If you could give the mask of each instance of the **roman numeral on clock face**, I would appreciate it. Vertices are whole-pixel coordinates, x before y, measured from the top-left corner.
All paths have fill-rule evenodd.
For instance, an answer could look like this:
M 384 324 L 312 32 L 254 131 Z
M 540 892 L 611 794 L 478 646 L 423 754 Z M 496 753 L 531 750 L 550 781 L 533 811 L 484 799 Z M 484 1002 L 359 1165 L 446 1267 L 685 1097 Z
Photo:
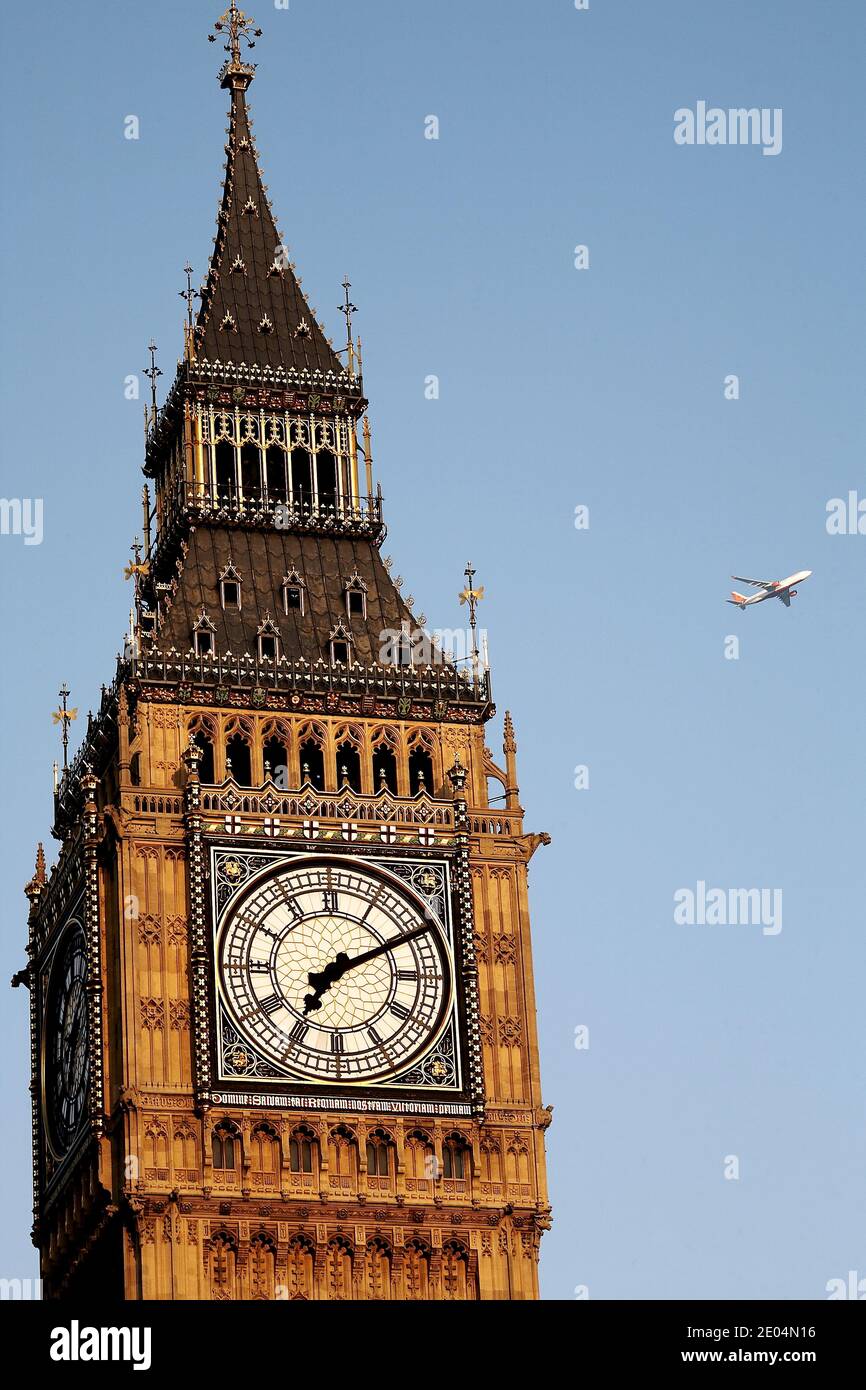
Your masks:
M 342 1034 L 338 1032 L 333 1032 L 331 1040 L 331 1051 L 335 1054 L 343 1054 L 344 1050 L 344 1040 Z
M 298 903 L 296 899 L 289 891 L 284 883 L 280 881 L 279 888 L 285 904 L 294 919 L 297 921 L 303 918 L 303 910 Z
M 392 1001 L 389 1007 L 392 1014 L 403 1020 L 407 1019 L 411 1016 L 409 1009 L 398 1001 Z
M 260 1007 L 269 1015 L 271 1015 L 284 1004 L 280 995 L 275 992 L 266 998 L 260 1001 Z
M 296 1043 L 303 1042 L 309 1030 L 309 1025 L 302 1020 L 297 1020 L 290 1031 L 289 1036 L 292 1041 Z
M 325 912 L 332 913 L 336 913 L 339 911 L 338 902 L 338 895 L 336 890 L 329 889 L 323 891 L 323 908 Z
M 417 981 L 417 970 L 402 969 L 397 971 L 397 977 L 399 980 L 415 982 Z

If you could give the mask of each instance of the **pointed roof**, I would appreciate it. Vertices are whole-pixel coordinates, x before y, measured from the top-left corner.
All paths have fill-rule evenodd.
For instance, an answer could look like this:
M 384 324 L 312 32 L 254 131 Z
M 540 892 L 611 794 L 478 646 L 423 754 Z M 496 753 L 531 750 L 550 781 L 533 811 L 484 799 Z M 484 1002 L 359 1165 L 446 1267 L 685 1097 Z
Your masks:
M 252 23 L 233 5 L 223 18 L 223 28 L 229 32 L 228 59 L 220 74 L 221 85 L 231 91 L 230 125 L 226 150 L 226 170 L 214 247 L 194 331 L 196 359 L 343 375 L 345 369 L 319 326 L 294 274 L 285 243 L 278 230 L 259 167 L 245 93 L 254 75 L 254 66 L 241 62 L 239 40 L 243 25 Z

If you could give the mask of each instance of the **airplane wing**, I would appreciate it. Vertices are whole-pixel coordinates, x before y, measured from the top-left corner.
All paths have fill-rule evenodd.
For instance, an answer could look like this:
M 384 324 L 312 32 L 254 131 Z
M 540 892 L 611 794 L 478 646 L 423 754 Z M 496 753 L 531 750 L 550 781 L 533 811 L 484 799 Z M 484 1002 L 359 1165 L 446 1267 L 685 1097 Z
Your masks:
M 790 607 L 791 601 L 790 591 L 786 590 L 781 590 L 778 596 L 786 607 Z
M 740 576 L 730 576 L 738 582 L 749 584 L 756 587 L 763 588 L 772 588 L 774 581 L 761 581 Z

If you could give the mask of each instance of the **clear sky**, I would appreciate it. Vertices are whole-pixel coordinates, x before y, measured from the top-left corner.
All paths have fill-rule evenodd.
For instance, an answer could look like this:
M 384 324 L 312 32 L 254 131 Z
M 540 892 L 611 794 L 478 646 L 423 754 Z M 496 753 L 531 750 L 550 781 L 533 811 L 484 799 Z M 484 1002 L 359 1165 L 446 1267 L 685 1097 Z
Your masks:
M 541 1256 L 545 1297 L 640 1298 L 824 1297 L 827 1280 L 866 1273 L 864 1065 L 864 535 L 827 535 L 826 502 L 866 490 L 864 461 L 863 82 L 866 12 L 860 0 L 592 0 L 586 13 L 569 1 L 292 0 L 288 11 L 250 2 L 263 30 L 250 105 L 270 196 L 314 307 L 338 341 L 340 281 L 350 273 L 390 535 L 385 547 L 433 626 L 458 627 L 464 563 L 477 565 L 499 714 L 488 741 L 498 753 L 504 708 L 514 711 L 527 828 L 553 834 L 529 872 L 545 1099 L 556 1107 L 548 1142 L 554 1221 Z M 168 384 L 181 347 L 183 262 L 203 273 L 215 225 L 227 100 L 213 77 L 221 54 L 205 41 L 220 0 L 72 5 L 13 6 L 4 18 L 2 291 L 2 496 L 44 498 L 43 544 L 2 535 L 3 982 L 24 963 L 27 882 L 39 837 L 50 854 L 51 764 L 60 746 L 49 716 L 64 679 L 83 714 L 112 676 L 130 599 L 121 573 L 140 522 L 142 403 L 124 399 L 124 378 L 143 369 L 153 334 Z M 3 984 L 0 1276 L 31 1275 L 27 1002 Z M 697 105 L 783 109 L 783 149 L 676 145 L 673 112 Z M 782 889 L 782 930 L 674 923 L 674 893 L 702 881 L 710 887 Z M 726 607 L 731 573 L 771 579 L 812 568 L 792 606 Z M 440 377 L 440 399 L 425 400 L 425 377 Z M 140 139 L 124 139 L 126 116 L 139 117 Z M 575 506 L 589 507 L 589 529 L 574 529 Z M 427 116 L 439 117 L 439 140 L 423 138 Z M 739 400 L 724 399 L 728 375 L 739 376 Z M 589 269 L 575 269 L 575 246 L 588 246 Z M 589 788 L 574 789 L 575 766 L 588 767 Z M 739 659 L 725 658 L 727 636 L 740 637 Z

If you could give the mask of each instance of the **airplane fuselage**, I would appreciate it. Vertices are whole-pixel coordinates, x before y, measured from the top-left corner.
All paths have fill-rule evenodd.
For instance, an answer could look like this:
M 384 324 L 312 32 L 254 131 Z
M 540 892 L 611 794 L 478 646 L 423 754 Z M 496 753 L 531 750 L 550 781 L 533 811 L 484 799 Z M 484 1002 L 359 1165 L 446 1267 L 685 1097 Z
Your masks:
M 750 597 L 746 601 L 750 603 L 762 602 L 770 598 L 778 598 L 785 591 L 789 591 L 797 584 L 803 581 L 811 575 L 811 571 L 806 570 L 798 572 L 787 578 L 776 582 L 770 587 Z
M 811 576 L 812 571 L 804 569 L 784 579 L 761 584 L 757 592 L 747 596 L 734 591 L 732 598 L 727 601 L 741 608 L 759 603 L 772 598 L 780 599 L 786 606 L 790 606 L 790 599 L 795 596 L 797 591 L 795 586 Z M 739 580 L 742 582 L 757 585 L 759 581 L 749 580 Z

